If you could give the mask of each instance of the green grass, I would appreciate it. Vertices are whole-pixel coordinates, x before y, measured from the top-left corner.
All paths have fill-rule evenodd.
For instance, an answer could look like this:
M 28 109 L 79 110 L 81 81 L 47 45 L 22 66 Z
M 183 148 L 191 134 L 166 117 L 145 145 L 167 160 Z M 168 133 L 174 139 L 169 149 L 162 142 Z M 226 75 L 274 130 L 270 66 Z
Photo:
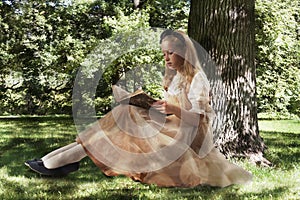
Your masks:
M 262 136 L 269 147 L 266 156 L 274 165 L 269 168 L 258 167 L 250 164 L 246 161 L 234 161 L 253 173 L 254 177 L 253 183 L 249 185 L 236 185 L 224 188 L 215 188 L 206 186 L 186 189 L 174 188 L 160 188 L 153 185 L 147 185 L 135 182 L 128 178 L 122 176 L 111 178 L 104 176 L 98 168 L 86 157 L 81 163 L 80 171 L 61 178 L 54 178 L 44 177 L 32 172 L 23 164 L 25 160 L 43 155 L 50 151 L 74 141 L 77 134 L 72 119 L 62 117 L 60 118 L 35 118 L 0 118 L 0 199 L 31 199 L 51 199 L 55 200 L 62 199 L 159 199 L 168 199 L 172 200 L 179 199 L 214 199 L 218 200 L 253 199 L 300 199 L 300 172 L 299 168 L 300 148 L 300 122 L 295 120 L 273 121 L 259 121 Z

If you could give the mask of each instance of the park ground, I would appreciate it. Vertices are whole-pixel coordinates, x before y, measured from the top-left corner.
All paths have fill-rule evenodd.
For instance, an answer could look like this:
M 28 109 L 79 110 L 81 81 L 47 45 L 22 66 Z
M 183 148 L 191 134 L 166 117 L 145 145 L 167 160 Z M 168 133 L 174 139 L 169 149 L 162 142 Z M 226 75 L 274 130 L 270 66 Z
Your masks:
M 24 165 L 24 161 L 32 158 L 39 157 L 47 153 L 52 150 L 74 141 L 77 133 L 72 119 L 67 117 L 20 117 L 16 118 L 1 117 L 0 123 L 0 199 L 28 200 L 37 199 L 51 199 L 55 200 L 80 199 L 120 199 L 124 200 L 129 199 L 166 199 L 175 200 L 184 199 L 188 200 L 195 199 L 233 200 L 242 199 L 272 199 L 293 200 L 300 199 L 300 120 L 259 120 L 260 133 L 268 147 L 265 157 L 274 164 L 270 167 L 262 167 L 251 164 L 246 160 L 233 160 L 231 161 L 243 167 L 252 173 L 254 177 L 253 182 L 247 185 L 235 185 L 224 188 L 218 188 L 205 186 L 201 186 L 193 188 L 160 188 L 154 185 L 147 185 L 136 182 L 124 176 L 110 178 L 103 175 L 99 169 L 87 158 L 83 159 L 79 171 L 60 178 L 48 177 L 44 177 L 38 174 L 32 172 Z

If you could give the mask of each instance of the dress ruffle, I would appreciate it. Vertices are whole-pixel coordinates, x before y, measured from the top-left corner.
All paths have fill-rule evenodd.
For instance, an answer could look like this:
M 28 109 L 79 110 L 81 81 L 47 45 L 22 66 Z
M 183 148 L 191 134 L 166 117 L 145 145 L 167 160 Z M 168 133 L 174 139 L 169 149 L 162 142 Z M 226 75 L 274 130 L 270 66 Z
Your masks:
M 209 86 L 205 82 L 201 74 L 196 74 L 191 84 L 189 92 L 177 91 L 177 82 L 178 78 L 174 77 L 173 81 L 170 86 L 170 92 L 164 96 L 169 103 L 175 104 L 184 109 L 204 115 L 204 118 L 199 121 L 199 126 L 195 127 L 186 123 L 187 119 L 180 119 L 174 115 L 166 116 L 152 109 L 148 110 L 130 105 L 119 105 L 84 131 L 79 134 L 77 138 L 77 142 L 83 145 L 84 149 L 96 165 L 108 176 L 126 175 L 134 180 L 149 184 L 154 184 L 165 187 L 192 187 L 200 185 L 207 185 L 223 187 L 233 184 L 242 184 L 251 181 L 252 177 L 251 173 L 230 162 L 214 147 L 212 131 L 212 121 L 214 116 L 214 112 L 209 103 Z M 124 94 L 124 90 L 114 86 L 114 94 Z
M 202 147 L 203 142 L 211 141 L 211 137 L 205 137 L 209 127 L 205 121 L 200 124 L 195 136 L 192 134 L 196 128 L 187 125 L 173 115 L 166 117 L 162 115 L 136 107 L 128 105 L 121 105 L 114 108 L 114 110 L 98 121 L 85 131 L 78 135 L 77 142 L 82 144 L 89 156 L 100 169 L 108 176 L 126 175 L 134 180 L 149 184 L 154 184 L 165 187 L 191 187 L 204 184 L 223 187 L 233 184 L 239 184 L 247 182 L 251 180 L 251 174 L 238 166 L 227 161 L 219 151 L 210 145 L 203 150 Z

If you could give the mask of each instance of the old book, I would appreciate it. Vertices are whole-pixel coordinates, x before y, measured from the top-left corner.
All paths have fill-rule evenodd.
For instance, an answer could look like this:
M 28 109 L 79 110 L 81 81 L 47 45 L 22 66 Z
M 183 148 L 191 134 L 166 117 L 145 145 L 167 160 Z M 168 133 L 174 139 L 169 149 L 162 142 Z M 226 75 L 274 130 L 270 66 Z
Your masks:
M 134 92 L 123 98 L 119 101 L 122 104 L 127 104 L 136 106 L 141 107 L 146 109 L 150 109 L 152 104 L 157 101 L 157 100 L 147 94 L 142 90 L 138 90 Z

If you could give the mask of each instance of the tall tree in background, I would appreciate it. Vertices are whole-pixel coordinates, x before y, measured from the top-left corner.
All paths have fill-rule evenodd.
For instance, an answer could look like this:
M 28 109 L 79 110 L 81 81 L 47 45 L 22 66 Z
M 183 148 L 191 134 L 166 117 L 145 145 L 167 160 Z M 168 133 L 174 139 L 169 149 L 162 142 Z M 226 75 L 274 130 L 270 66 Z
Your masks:
M 85 56 L 96 44 L 99 39 L 108 37 L 110 33 L 108 26 L 103 21 L 103 16 L 108 16 L 116 14 L 113 10 L 115 7 L 103 0 L 93 2 L 75 1 L 71 2 L 62 0 L 56 1 L 28 0 L 29 1 L 14 0 L 0 1 L 0 110 L 0 114 L 50 114 L 71 113 L 71 95 L 72 87 L 77 68 L 79 67 Z
M 256 89 L 254 42 L 255 31 L 254 20 L 254 0 L 229 0 L 225 1 L 213 0 L 191 0 L 191 4 L 188 31 L 190 36 L 201 44 L 208 52 L 219 67 L 224 87 L 226 100 L 224 105 L 225 109 L 222 128 L 217 140 L 217 144 L 220 150 L 227 156 L 245 156 L 257 163 L 269 163 L 263 157 L 263 153 L 266 147 L 262 139 L 259 135 L 257 116 Z

